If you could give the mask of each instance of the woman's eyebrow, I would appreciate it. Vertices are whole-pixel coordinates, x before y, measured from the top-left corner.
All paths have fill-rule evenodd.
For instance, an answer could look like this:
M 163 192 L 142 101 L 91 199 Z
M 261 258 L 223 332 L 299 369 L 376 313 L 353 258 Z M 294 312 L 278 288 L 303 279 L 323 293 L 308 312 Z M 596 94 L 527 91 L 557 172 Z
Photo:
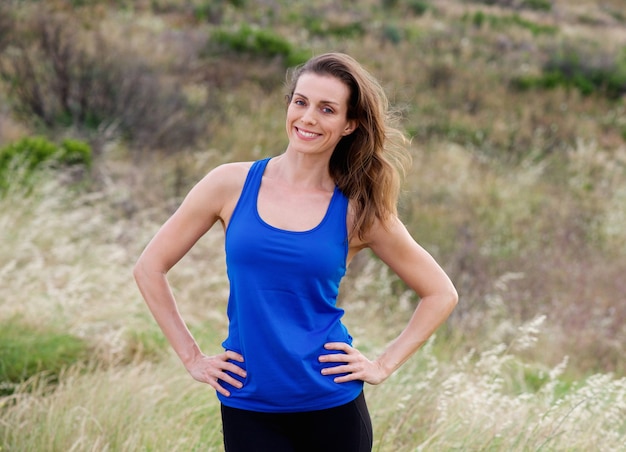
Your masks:
M 321 100 L 320 103 L 327 104 L 331 104 L 340 105 L 339 102 L 334 101 L 330 100 Z M 309 100 L 309 98 L 305 95 L 301 93 L 295 92 L 294 91 L 294 96 L 298 96 L 303 98 L 307 100 Z

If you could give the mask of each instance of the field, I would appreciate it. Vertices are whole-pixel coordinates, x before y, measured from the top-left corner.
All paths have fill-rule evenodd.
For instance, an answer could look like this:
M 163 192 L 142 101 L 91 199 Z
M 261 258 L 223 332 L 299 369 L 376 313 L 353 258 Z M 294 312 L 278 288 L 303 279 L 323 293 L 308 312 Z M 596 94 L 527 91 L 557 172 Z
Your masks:
M 289 2 L 285 0 L 11 1 L 0 4 L 0 451 L 161 451 L 222 450 L 218 402 L 212 392 L 191 378 L 168 347 L 132 281 L 131 269 L 143 247 L 199 178 L 219 163 L 279 154 L 284 148 L 284 71 L 311 55 L 336 49 L 354 55 L 383 82 L 402 127 L 412 139 L 413 166 L 404 183 L 399 213 L 414 237 L 433 254 L 451 276 L 461 296 L 457 309 L 432 340 L 383 385 L 366 387 L 378 451 L 626 451 L 626 278 L 626 8 L 622 1 L 506 0 L 497 1 L 391 0 Z M 357 346 L 372 358 L 401 331 L 419 300 L 373 256 L 363 252 L 350 266 L 339 301 Z M 206 353 L 218 352 L 226 330 L 225 310 L 228 291 L 223 252 L 223 232 L 217 226 L 171 271 L 170 278 L 183 316 Z M 59 149 L 91 149 L 89 160 L 42 160 L 43 141 Z M 9 148 L 19 150 L 18 158 L 2 159 Z M 44 137 L 36 145 L 27 137 Z

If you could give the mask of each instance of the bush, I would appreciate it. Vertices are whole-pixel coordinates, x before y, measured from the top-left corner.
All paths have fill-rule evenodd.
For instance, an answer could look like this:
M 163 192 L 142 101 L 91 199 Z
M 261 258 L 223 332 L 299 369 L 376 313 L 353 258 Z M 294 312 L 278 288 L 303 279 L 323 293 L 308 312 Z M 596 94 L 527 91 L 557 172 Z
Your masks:
M 522 3 L 522 7 L 535 10 L 544 11 L 552 11 L 552 5 L 551 1 L 547 0 L 524 0 Z
M 330 20 L 326 17 L 315 15 L 302 18 L 302 24 L 312 35 L 327 38 L 333 36 L 338 38 L 353 39 L 363 36 L 366 32 L 366 29 L 361 21 L 350 21 L 346 22 L 339 20 Z
M 0 59 L 0 77 L 8 82 L 8 90 L 15 111 L 30 121 L 36 120 L 49 128 L 73 126 L 85 133 L 103 134 L 108 138 L 123 137 L 140 148 L 155 147 L 166 149 L 179 149 L 194 143 L 200 129 L 201 116 L 193 113 L 180 85 L 175 83 L 166 83 L 167 77 L 160 73 L 141 57 L 127 50 L 112 45 L 98 29 L 77 28 L 70 14 L 47 14 L 43 12 L 12 35 L 11 50 Z
M 9 179 L 18 177 L 20 183 L 28 183 L 36 171 L 48 167 L 64 167 L 80 165 L 90 169 L 92 162 L 92 150 L 88 144 L 77 140 L 65 139 L 58 146 L 43 137 L 25 137 L 0 149 L 0 190 L 5 190 L 10 185 Z M 21 172 L 16 177 L 15 168 L 19 168 Z
M 27 326 L 14 321 L 4 321 L 0 326 L 0 395 L 7 395 L 12 393 L 17 385 L 26 381 L 35 375 L 45 372 L 50 379 L 54 381 L 63 369 L 71 365 L 85 360 L 88 355 L 88 347 L 82 340 L 69 334 L 50 330 L 42 330 Z
M 542 34 L 552 35 L 557 33 L 558 29 L 556 26 L 539 24 L 523 18 L 517 14 L 515 14 L 508 16 L 499 16 L 486 14 L 482 11 L 477 11 L 471 15 L 464 15 L 463 19 L 467 21 L 471 21 L 476 28 L 482 28 L 485 23 L 488 23 L 491 28 L 497 30 L 503 30 L 508 29 L 512 26 L 516 26 L 530 31 L 535 36 Z
M 23 162 L 32 170 L 47 164 L 59 165 L 64 166 L 81 164 L 90 167 L 92 163 L 92 152 L 91 148 L 88 144 L 81 141 L 70 139 L 64 139 L 59 147 L 43 137 L 27 137 L 8 145 L 0 149 L 0 171 L 5 171 L 15 158 Z
M 575 50 L 565 50 L 567 51 L 554 53 L 543 67 L 543 73 L 537 76 L 526 76 L 518 77 L 512 80 L 512 86 L 519 90 L 526 90 L 535 88 L 544 89 L 552 89 L 560 87 L 577 89 L 583 95 L 599 94 L 616 101 L 626 94 L 626 50 L 623 54 L 621 60 L 613 57 L 592 58 L 584 55 L 580 52 Z
M 424 14 L 431 6 L 429 3 L 423 0 L 409 0 L 408 5 L 409 8 L 415 15 L 420 16 Z
M 302 52 L 293 48 L 289 41 L 269 30 L 258 28 L 254 28 L 245 24 L 233 31 L 222 29 L 218 29 L 213 33 L 211 45 L 215 45 L 223 50 L 239 53 L 243 53 L 264 58 L 280 57 L 286 66 L 291 66 L 299 64 L 304 61 Z

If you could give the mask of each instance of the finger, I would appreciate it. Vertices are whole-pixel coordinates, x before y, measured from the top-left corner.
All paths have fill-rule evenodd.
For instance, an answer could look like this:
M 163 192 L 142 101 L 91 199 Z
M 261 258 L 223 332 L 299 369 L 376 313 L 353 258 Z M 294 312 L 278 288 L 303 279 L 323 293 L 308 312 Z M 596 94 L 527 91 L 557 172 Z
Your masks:
M 327 354 L 321 355 L 317 358 L 320 362 L 331 363 L 344 363 L 351 362 L 354 358 L 347 354 L 343 353 L 334 353 L 332 354 Z
M 337 377 L 332 380 L 336 383 L 343 383 L 356 380 L 364 380 L 356 375 L 351 373 L 338 377 Z
M 203 374 L 200 378 L 196 378 L 197 380 L 208 384 L 220 392 L 226 395 L 224 391 L 229 392 L 221 386 L 220 381 L 228 384 L 234 387 L 239 389 L 243 387 L 243 382 L 237 379 L 225 372 L 221 371 L 213 371 L 210 373 Z
M 228 350 L 230 351 L 226 351 L 224 355 L 225 355 L 226 359 L 229 359 L 234 360 L 240 362 L 244 362 L 244 359 L 242 355 L 236 352 L 232 351 Z
M 221 376 L 220 374 L 219 380 L 221 380 L 226 383 L 236 388 L 240 389 L 243 387 L 243 383 L 240 381 L 225 373 L 224 372 Z
M 338 366 L 328 367 L 322 369 L 321 372 L 324 375 L 330 375 L 348 373 L 353 371 L 352 367 L 348 365 L 342 365 Z
M 222 367 L 222 371 L 227 371 L 235 374 L 243 378 L 246 378 L 247 374 L 245 370 L 235 364 L 228 362 L 226 362 Z
M 215 389 L 216 391 L 225 396 L 228 397 L 230 396 L 230 392 L 220 385 L 217 380 L 211 379 L 213 380 L 208 381 L 207 383 Z
M 324 344 L 324 348 L 328 350 L 333 350 L 344 351 L 345 353 L 349 353 L 352 349 L 352 348 L 349 344 L 342 342 L 331 342 Z

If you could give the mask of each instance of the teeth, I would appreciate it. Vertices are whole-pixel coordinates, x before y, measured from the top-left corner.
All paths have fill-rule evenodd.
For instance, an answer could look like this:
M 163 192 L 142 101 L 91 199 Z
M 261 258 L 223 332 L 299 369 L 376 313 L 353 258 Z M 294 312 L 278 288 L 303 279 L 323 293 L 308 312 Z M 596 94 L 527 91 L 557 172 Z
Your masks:
M 313 138 L 314 137 L 318 135 L 314 133 L 312 133 L 306 132 L 299 129 L 300 134 L 304 136 L 309 138 Z

